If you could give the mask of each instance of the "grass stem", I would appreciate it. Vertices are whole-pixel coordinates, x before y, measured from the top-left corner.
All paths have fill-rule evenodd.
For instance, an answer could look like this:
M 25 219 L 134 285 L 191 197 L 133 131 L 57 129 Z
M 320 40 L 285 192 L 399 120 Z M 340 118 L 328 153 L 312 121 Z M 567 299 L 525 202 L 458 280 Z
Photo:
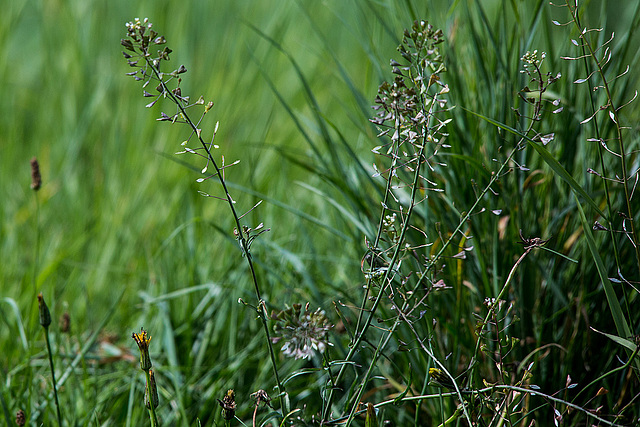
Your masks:
M 48 326 L 45 326 L 44 329 L 45 340 L 46 344 L 50 370 L 52 379 L 53 395 L 56 408 L 57 418 L 59 426 L 62 426 L 62 418 L 60 406 L 58 398 L 57 387 L 53 357 L 48 330 Z

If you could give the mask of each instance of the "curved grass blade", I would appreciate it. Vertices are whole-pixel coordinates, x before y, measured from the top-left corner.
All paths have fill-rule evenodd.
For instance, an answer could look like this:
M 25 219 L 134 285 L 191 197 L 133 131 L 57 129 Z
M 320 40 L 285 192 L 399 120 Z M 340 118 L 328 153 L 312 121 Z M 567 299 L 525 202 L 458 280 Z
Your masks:
M 539 144 L 530 137 L 507 125 L 460 106 L 465 111 L 478 117 L 497 127 L 526 140 L 533 149 L 535 149 L 549 167 L 563 180 L 568 184 L 574 192 L 579 195 L 602 217 L 608 219 L 608 217 L 575 179 L 569 173 L 551 154 L 545 147 Z
M 606 269 L 598 251 L 598 248 L 592 233 L 590 224 L 588 223 L 583 209 L 574 194 L 583 228 L 584 235 L 594 262 L 603 285 L 608 304 L 619 336 L 622 337 L 630 337 L 632 332 L 623 314 L 619 301 L 612 284 L 607 275 Z M 634 361 L 636 369 L 640 369 L 640 360 L 636 358 Z M 633 352 L 629 350 L 629 355 Z

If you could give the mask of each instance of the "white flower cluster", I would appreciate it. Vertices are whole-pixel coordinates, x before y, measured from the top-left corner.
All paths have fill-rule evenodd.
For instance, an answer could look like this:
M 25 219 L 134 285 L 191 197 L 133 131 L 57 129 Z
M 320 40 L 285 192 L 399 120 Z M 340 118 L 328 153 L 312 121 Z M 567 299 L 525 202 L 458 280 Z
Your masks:
M 127 22 L 125 25 L 130 32 L 135 32 L 139 31 L 142 27 L 147 27 L 145 28 L 149 29 L 153 26 L 152 25 L 151 21 L 150 23 L 148 18 L 144 18 L 144 19 L 141 23 L 140 18 L 135 18 L 134 21 Z
M 546 52 L 541 52 L 538 58 L 538 50 L 534 50 L 533 52 L 528 51 L 521 57 L 521 61 L 523 61 L 525 70 L 522 70 L 521 73 L 524 73 L 530 70 L 528 69 L 533 66 L 535 68 L 539 69 L 546 56 Z

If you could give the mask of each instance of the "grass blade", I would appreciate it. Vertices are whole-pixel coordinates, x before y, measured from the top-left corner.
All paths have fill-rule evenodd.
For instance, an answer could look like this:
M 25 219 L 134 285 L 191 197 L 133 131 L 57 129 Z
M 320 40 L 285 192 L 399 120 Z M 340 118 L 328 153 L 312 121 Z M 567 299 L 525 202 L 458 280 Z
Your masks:
M 483 115 L 461 107 L 464 110 L 492 124 L 497 127 L 526 140 L 532 148 L 534 148 L 549 167 L 563 180 L 570 186 L 572 190 L 583 198 L 598 214 L 604 218 L 608 218 L 593 199 L 590 197 L 582 187 L 571 175 L 551 154 L 546 148 L 528 136 L 509 126 L 487 117 Z
M 611 282 L 608 277 L 604 264 L 600 256 L 596 242 L 591 231 L 591 227 L 587 220 L 583 209 L 575 195 L 576 203 L 582 224 L 585 237 L 591 254 L 603 286 L 609 307 L 619 336 L 622 337 L 629 337 L 633 334 L 625 318 L 617 296 Z M 635 367 L 640 370 L 640 360 L 635 359 Z

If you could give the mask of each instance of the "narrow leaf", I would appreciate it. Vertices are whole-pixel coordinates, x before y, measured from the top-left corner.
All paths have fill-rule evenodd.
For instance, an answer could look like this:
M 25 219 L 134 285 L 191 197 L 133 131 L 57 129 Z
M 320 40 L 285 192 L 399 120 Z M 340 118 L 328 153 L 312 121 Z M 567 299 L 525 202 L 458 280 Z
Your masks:
M 630 340 L 622 338 L 618 336 L 602 332 L 592 327 L 589 328 L 594 331 L 607 337 L 618 344 L 630 350 L 631 351 L 635 351 L 637 346 Z
M 596 243 L 587 220 L 583 209 L 575 195 L 574 195 L 583 229 L 584 235 L 604 289 L 606 298 L 619 336 L 629 337 L 633 334 L 627 323 L 620 305 L 619 301 L 612 284 L 608 277 L 604 264 L 600 256 L 597 243 Z M 640 368 L 640 361 L 637 357 L 634 361 L 636 368 Z M 624 345 L 621 341 L 620 345 Z

